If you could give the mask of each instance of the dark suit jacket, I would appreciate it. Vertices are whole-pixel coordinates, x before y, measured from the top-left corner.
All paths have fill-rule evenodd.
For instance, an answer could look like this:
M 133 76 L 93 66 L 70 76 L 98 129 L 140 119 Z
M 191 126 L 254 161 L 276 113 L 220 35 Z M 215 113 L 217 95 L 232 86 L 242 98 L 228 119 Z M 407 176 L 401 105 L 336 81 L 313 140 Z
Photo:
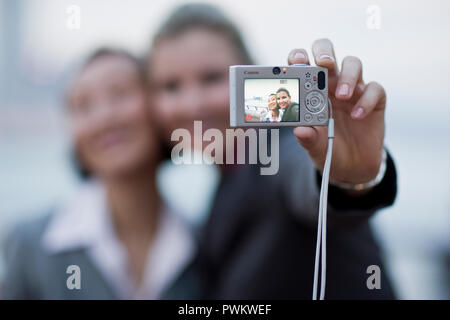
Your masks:
M 260 176 L 258 166 L 242 166 L 226 173 L 220 187 L 205 234 L 202 251 L 209 266 L 206 293 L 209 298 L 232 299 L 311 299 L 312 295 L 319 190 L 321 178 L 304 149 L 300 147 L 289 127 L 282 133 L 280 143 L 280 170 L 276 176 Z M 375 241 L 368 221 L 377 209 L 393 204 L 396 193 L 396 174 L 393 162 L 389 156 L 387 170 L 383 181 L 365 196 L 354 198 L 335 187 L 329 186 L 326 299 L 394 299 L 394 294 L 382 258 L 382 254 Z M 378 265 L 381 269 L 381 290 L 368 290 L 366 283 L 369 276 L 366 271 L 369 265 Z
M 281 121 L 299 121 L 299 105 L 296 103 L 291 103 L 284 111 Z

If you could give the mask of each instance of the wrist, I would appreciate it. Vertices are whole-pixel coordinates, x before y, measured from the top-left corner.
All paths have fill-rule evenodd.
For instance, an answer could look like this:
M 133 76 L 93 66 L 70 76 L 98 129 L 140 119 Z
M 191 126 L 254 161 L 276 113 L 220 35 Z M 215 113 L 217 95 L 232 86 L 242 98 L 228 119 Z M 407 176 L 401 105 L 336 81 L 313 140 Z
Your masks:
M 338 182 L 330 180 L 330 185 L 333 185 L 347 191 L 351 194 L 359 194 L 367 192 L 380 183 L 383 179 L 386 171 L 387 163 L 387 154 L 385 148 L 382 148 L 382 154 L 381 161 L 378 172 L 374 179 L 363 183 L 352 183 Z

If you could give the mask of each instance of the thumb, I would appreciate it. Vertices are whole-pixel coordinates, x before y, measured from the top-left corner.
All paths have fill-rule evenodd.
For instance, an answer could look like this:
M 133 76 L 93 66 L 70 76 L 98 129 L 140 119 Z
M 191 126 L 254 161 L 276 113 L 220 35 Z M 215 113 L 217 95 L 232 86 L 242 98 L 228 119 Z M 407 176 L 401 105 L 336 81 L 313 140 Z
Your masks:
M 313 161 L 320 171 L 322 171 L 325 160 L 327 148 L 328 140 L 328 132 L 326 127 L 295 127 L 294 130 L 294 134 L 299 142 L 308 152 Z

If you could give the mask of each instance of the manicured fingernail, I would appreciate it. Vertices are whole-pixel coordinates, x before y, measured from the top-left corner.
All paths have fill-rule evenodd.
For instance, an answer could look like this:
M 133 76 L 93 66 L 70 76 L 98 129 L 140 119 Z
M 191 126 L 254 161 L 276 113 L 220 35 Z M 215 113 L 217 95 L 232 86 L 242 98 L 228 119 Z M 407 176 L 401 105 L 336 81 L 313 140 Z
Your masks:
M 334 60 L 333 57 L 325 54 L 323 56 L 322 54 L 319 58 L 319 60 Z
M 297 52 L 296 54 L 295 52 L 294 58 L 297 59 L 306 59 L 306 56 L 301 52 Z
M 357 107 L 356 109 L 352 111 L 352 117 L 355 118 L 360 118 L 362 117 L 364 113 L 364 109 L 361 107 Z
M 338 95 L 343 96 L 345 96 L 349 94 L 349 85 L 345 83 L 343 84 L 341 84 L 338 90 Z

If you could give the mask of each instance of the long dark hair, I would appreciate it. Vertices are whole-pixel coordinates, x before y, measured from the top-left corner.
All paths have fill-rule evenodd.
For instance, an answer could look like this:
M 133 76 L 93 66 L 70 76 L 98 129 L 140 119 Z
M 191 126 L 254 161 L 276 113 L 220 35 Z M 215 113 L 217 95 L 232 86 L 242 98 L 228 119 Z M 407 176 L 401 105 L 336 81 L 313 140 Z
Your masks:
M 220 9 L 212 5 L 199 3 L 183 4 L 176 8 L 161 25 L 154 37 L 152 43 L 153 48 L 159 41 L 176 37 L 192 29 L 201 28 L 220 33 L 229 38 L 230 41 L 237 51 L 240 57 L 242 64 L 253 64 L 253 60 L 250 55 L 239 31 L 235 25 L 231 21 Z

